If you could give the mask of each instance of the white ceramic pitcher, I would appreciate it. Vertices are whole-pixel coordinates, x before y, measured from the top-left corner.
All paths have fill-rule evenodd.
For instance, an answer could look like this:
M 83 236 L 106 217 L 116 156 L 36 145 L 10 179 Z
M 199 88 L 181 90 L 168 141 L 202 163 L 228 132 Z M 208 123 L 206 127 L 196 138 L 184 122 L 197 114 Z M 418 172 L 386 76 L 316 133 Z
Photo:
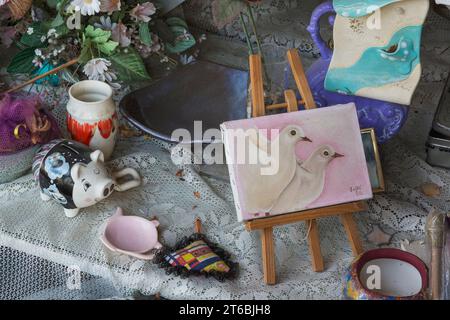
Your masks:
M 116 110 L 116 106 L 112 98 L 113 91 L 109 85 L 101 81 L 89 80 L 81 81 L 73 85 L 69 90 L 69 101 L 67 107 L 68 114 L 67 119 L 68 130 L 73 140 L 77 141 L 89 146 L 92 150 L 101 150 L 108 160 L 111 156 L 115 145 L 118 129 L 118 119 Z

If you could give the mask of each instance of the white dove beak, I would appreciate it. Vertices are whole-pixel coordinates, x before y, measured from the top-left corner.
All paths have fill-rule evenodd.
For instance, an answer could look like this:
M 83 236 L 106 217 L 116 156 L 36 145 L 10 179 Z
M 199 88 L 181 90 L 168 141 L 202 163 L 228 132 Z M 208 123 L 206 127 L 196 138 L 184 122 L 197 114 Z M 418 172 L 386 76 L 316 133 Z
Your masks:
M 312 142 L 312 140 L 307 137 L 303 137 L 302 141 Z
M 346 157 L 343 155 L 338 153 L 334 153 L 336 154 L 332 157 L 335 158 Z

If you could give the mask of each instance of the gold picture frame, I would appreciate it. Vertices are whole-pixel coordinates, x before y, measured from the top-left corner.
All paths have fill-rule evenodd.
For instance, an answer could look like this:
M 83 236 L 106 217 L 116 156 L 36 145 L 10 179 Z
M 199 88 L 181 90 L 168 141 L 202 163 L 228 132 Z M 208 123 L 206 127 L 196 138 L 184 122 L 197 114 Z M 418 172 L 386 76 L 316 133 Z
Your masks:
M 367 129 L 362 129 L 361 132 L 368 169 L 369 175 L 373 190 L 373 193 L 381 193 L 386 190 L 382 166 L 379 152 L 377 139 L 374 128 L 369 128 Z

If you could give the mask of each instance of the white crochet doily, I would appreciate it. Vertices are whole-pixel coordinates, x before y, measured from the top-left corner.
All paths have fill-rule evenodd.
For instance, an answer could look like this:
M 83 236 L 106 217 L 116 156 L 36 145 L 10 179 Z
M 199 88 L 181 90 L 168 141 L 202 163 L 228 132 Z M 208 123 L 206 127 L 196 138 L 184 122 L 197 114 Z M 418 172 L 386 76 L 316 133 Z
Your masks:
M 27 175 L 11 183 L 0 185 L 0 251 L 2 258 L 0 265 L 0 298 L 35 298 L 50 296 L 64 298 L 103 298 L 116 293 L 129 294 L 136 289 L 148 294 L 160 292 L 163 297 L 186 299 L 340 299 L 343 286 L 343 276 L 353 257 L 343 227 L 337 218 L 326 218 L 319 221 L 321 243 L 326 269 L 321 273 L 312 273 L 308 246 L 304 240 L 307 231 L 303 223 L 278 228 L 274 230 L 278 284 L 270 287 L 263 284 L 259 234 L 247 232 L 237 220 L 229 184 L 221 179 L 206 178 L 198 173 L 198 167 L 183 166 L 184 180 L 175 175 L 181 168 L 172 164 L 167 144 L 143 137 L 120 138 L 111 165 L 116 168 L 135 167 L 143 176 L 143 186 L 123 193 L 115 193 L 107 200 L 82 212 L 77 218 L 69 219 L 65 217 L 61 207 L 55 202 L 43 203 L 31 175 Z M 450 211 L 450 171 L 430 167 L 424 160 L 425 142 L 449 66 L 450 56 L 448 30 L 426 27 L 423 47 L 424 76 L 413 103 L 408 121 L 400 135 L 382 147 L 382 157 L 388 191 L 369 201 L 369 211 L 355 215 L 366 248 L 375 247 L 364 238 L 376 224 L 394 236 L 391 245 L 398 246 L 401 239 L 422 239 L 425 216 L 433 206 L 446 212 Z M 173 245 L 183 237 L 193 233 L 193 223 L 196 216 L 202 219 L 206 236 L 228 250 L 240 265 L 240 273 L 236 280 L 220 283 L 213 279 L 195 278 L 183 279 L 165 274 L 163 270 L 152 264 L 109 252 L 99 240 L 106 219 L 112 215 L 118 206 L 124 207 L 126 213 L 148 217 L 157 216 L 161 223 L 160 238 L 164 244 Z M 70 291 L 65 288 L 67 266 L 77 266 L 82 272 L 82 290 Z M 440 198 L 428 198 L 417 189 L 423 182 L 433 182 L 442 187 Z M 274 4 L 283 1 L 272 1 L 266 5 L 267 12 L 261 14 L 281 13 Z M 62 124 L 64 121 L 64 98 L 56 110 Z M 444 27 L 449 25 L 434 17 Z M 304 16 L 310 16 L 310 9 Z

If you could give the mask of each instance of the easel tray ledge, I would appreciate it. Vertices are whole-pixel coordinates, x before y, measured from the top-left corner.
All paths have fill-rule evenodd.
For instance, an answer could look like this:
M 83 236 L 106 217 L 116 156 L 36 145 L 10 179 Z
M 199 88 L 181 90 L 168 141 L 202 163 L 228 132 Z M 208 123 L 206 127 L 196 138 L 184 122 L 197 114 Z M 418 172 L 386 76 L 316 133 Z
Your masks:
M 333 216 L 344 214 L 360 212 L 369 210 L 366 201 L 358 201 L 349 203 L 313 209 L 297 212 L 258 219 L 246 221 L 245 224 L 245 228 L 249 231 L 260 230 L 271 227 L 284 225 L 302 221 L 312 220 L 324 217 Z

